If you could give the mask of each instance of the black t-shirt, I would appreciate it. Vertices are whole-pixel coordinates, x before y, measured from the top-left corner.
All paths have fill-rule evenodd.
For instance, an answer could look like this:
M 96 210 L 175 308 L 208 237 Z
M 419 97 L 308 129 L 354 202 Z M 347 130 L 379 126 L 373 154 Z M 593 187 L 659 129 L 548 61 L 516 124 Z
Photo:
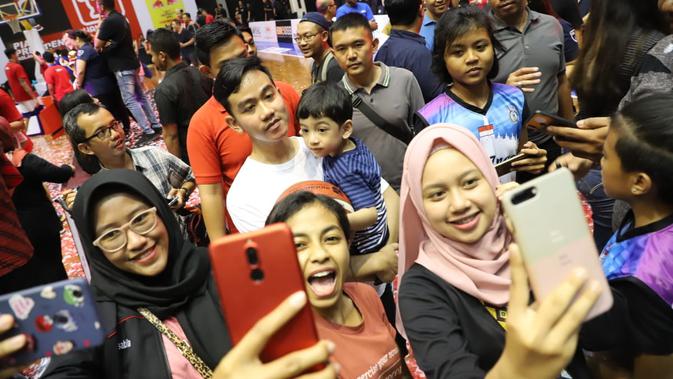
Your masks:
M 189 41 L 194 38 L 195 32 L 193 24 L 183 28 L 179 34 L 178 37 L 180 43 L 185 43 Z M 181 55 L 183 59 L 187 59 L 191 61 L 191 58 L 195 48 L 194 44 L 186 47 L 181 47 L 180 52 L 181 50 Z
M 133 48 L 132 37 L 130 27 L 124 16 L 113 10 L 106 19 L 102 22 L 98 35 L 98 39 L 111 42 L 111 44 L 103 49 L 103 56 L 106 58 L 109 68 L 114 72 L 139 69 L 139 61 Z
M 165 77 L 155 91 L 155 100 L 162 125 L 176 124 L 178 129 L 178 139 L 182 154 L 181 158 L 185 163 L 189 164 L 186 145 L 187 130 L 192 116 L 210 97 L 212 90 L 212 80 L 201 74 L 196 67 L 190 66 L 182 62 L 167 71 Z
M 581 18 L 577 0 L 551 0 L 552 7 L 559 17 L 569 22 L 573 27 L 577 28 L 583 24 L 582 17 Z
M 103 94 L 111 92 L 117 85 L 113 75 L 103 57 L 97 53 L 91 44 L 85 44 L 77 53 L 77 59 L 85 61 L 86 65 L 83 87 L 87 92 L 93 96 L 97 96 Z
M 247 24 L 249 20 L 248 19 L 248 15 L 250 11 L 248 6 L 246 5 L 248 4 L 243 3 L 242 6 L 238 6 L 238 10 L 241 16 L 241 21 L 243 24 Z

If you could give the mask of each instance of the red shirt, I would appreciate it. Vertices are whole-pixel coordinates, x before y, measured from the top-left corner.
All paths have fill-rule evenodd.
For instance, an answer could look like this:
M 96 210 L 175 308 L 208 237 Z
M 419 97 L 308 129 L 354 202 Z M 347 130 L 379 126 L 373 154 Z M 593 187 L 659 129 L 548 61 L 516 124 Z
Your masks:
M 402 358 L 395 341 L 396 330 L 390 325 L 379 297 L 374 289 L 366 283 L 344 283 L 343 292 L 352 300 L 353 304 L 361 314 L 363 321 L 359 326 L 346 326 L 333 323 L 314 312 L 315 321 L 318 334 L 321 339 L 333 341 L 336 347 L 333 358 L 341 367 L 339 374 L 339 378 L 386 378 L 395 379 L 402 378 Z
M 54 94 L 53 94 L 56 101 L 60 101 L 66 94 L 72 92 L 73 88 L 68 71 L 62 66 L 57 65 L 51 65 L 45 72 L 44 76 L 46 84 L 53 86 Z
M 14 100 L 10 97 L 8 93 L 1 89 L 0 90 L 0 116 L 4 117 L 9 123 L 22 120 L 23 117 L 16 107 Z
M 206 14 L 205 19 L 205 23 L 208 24 L 212 24 L 210 23 L 214 22 L 214 16 L 210 14 Z
M 32 100 L 34 98 L 33 95 L 26 92 L 21 85 L 19 79 L 23 78 L 30 87 L 30 80 L 25 70 L 22 65 L 11 61 L 7 63 L 5 68 L 6 74 L 10 88 L 14 96 L 15 100 L 19 102 L 24 101 Z
M 191 165 L 197 184 L 222 184 L 225 198 L 237 173 L 253 149 L 249 136 L 244 133 L 239 133 L 227 126 L 225 120 L 227 113 L 225 109 L 213 96 L 198 110 L 194 114 L 189 125 L 187 137 L 187 147 Z M 288 136 L 298 135 L 299 126 L 295 119 L 295 115 L 300 97 L 291 85 L 281 82 L 276 82 L 277 87 L 285 102 L 288 111 L 289 119 Z M 233 225 L 227 213 L 227 224 L 231 229 Z

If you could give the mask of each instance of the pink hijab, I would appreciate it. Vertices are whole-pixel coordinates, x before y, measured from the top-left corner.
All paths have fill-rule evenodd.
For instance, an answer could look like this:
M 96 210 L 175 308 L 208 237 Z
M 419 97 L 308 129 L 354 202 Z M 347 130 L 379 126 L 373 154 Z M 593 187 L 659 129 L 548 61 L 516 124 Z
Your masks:
M 421 181 L 425 165 L 437 143 L 446 144 L 462 153 L 475 164 L 482 173 L 494 191 L 499 182 L 496 172 L 480 142 L 466 128 L 447 124 L 436 124 L 425 129 L 414 138 L 408 147 L 405 155 L 401 189 L 401 223 L 398 271 L 400 279 L 414 262 L 420 264 L 452 285 L 486 303 L 500 306 L 508 303 L 510 282 L 508 245 L 512 239 L 507 229 L 499 207 L 491 226 L 479 242 L 472 244 L 459 243 L 446 238 L 434 230 L 425 216 L 422 196 Z

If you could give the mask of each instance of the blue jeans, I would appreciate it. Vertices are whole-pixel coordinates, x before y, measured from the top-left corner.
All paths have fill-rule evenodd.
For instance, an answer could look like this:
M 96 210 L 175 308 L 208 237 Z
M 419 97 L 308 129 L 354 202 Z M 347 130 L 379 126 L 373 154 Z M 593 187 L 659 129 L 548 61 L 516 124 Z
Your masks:
M 154 134 L 153 128 L 161 128 L 155 115 L 151 105 L 143 90 L 137 70 L 128 70 L 126 71 L 118 71 L 114 73 L 119 87 L 122 99 L 125 105 L 131 113 L 145 134 Z
M 600 169 L 591 169 L 588 174 L 577 182 L 577 188 L 585 197 L 592 208 L 594 224 L 594 239 L 599 253 L 612 235 L 612 215 L 615 200 L 607 196 L 603 189 L 602 177 Z

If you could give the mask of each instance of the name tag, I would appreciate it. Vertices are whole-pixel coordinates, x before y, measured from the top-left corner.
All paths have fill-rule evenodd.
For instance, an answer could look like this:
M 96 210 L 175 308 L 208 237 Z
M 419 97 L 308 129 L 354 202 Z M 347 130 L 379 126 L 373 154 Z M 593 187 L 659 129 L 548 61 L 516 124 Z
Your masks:
M 489 124 L 478 128 L 479 136 L 479 140 L 482 146 L 484 147 L 492 162 L 494 162 L 496 154 L 495 153 L 495 140 L 494 129 L 493 125 Z

